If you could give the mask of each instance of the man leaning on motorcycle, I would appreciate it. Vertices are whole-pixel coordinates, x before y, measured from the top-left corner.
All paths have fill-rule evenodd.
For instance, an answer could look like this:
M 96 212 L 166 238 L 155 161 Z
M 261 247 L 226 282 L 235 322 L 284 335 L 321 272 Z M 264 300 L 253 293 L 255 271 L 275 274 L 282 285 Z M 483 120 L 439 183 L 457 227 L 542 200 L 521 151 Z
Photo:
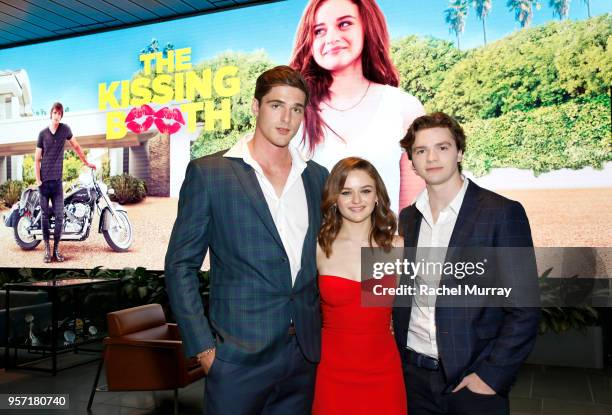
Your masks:
M 66 124 L 60 122 L 63 116 L 63 105 L 57 102 L 52 105 L 50 112 L 50 125 L 39 132 L 35 157 L 35 165 L 36 183 L 39 188 L 41 209 L 42 209 L 42 229 L 45 248 L 44 262 L 49 263 L 52 259 L 49 243 L 49 218 L 53 211 L 55 219 L 53 257 L 57 262 L 63 262 L 64 258 L 59 250 L 59 243 L 61 238 L 64 212 L 64 207 L 62 177 L 65 141 L 68 141 L 83 163 L 83 164 L 93 169 L 97 168 L 93 163 L 89 163 L 81 147 L 73 136 L 70 127 Z M 51 201 L 52 208 L 48 205 Z

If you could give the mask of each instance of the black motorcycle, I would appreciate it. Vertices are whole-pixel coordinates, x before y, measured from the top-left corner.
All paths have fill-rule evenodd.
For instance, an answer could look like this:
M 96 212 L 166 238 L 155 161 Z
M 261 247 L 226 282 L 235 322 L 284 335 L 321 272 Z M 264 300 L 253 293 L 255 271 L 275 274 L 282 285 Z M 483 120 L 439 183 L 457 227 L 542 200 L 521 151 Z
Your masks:
M 87 183 L 86 175 L 79 177 L 79 183 L 72 186 L 64 197 L 64 217 L 61 241 L 83 241 L 88 238 L 93 221 L 94 214 L 97 210 L 100 217 L 98 230 L 104 237 L 109 246 L 116 252 L 123 252 L 129 249 L 133 241 L 132 225 L 128 217 L 127 211 L 120 205 L 111 201 L 109 195 L 113 194 L 113 189 L 109 189 L 103 182 L 97 180 L 92 169 L 92 180 Z M 40 205 L 40 196 L 37 188 L 28 188 L 22 192 L 20 201 L 15 203 L 5 218 L 5 225 L 13 228 L 15 241 L 23 250 L 31 250 L 37 247 L 43 239 L 42 228 L 42 211 Z M 50 234 L 53 235 L 56 220 L 52 214 L 49 220 Z

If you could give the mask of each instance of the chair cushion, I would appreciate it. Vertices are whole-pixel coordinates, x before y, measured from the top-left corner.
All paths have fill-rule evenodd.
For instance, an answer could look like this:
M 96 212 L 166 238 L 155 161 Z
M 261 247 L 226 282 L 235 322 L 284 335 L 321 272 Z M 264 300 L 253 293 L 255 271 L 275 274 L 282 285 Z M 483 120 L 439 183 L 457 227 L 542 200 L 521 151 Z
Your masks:
M 110 337 L 117 337 L 136 332 L 149 329 L 166 324 L 165 316 L 161 305 L 157 304 L 150 304 L 112 312 L 107 314 L 108 326 L 108 332 Z

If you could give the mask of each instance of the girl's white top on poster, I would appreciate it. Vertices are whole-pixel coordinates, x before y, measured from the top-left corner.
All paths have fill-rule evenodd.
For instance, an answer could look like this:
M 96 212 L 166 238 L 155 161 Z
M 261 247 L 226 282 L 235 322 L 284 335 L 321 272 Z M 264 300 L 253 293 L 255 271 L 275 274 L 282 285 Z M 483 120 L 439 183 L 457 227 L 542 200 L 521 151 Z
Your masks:
M 373 164 L 385 183 L 391 202 L 391 209 L 398 214 L 400 190 L 400 159 L 403 151 L 399 144 L 413 120 L 425 113 L 423 106 L 417 98 L 393 86 L 376 84 L 371 84 L 363 100 L 354 107 L 346 110 L 332 108 L 325 103 L 321 104 L 321 115 L 326 124 L 338 134 L 324 127 L 324 139 L 315 149 L 313 154 L 309 151 L 307 143 L 302 143 L 302 129 L 298 132 L 293 140 L 294 144 L 308 157 L 325 167 L 330 171 L 339 160 L 351 156 L 364 158 Z

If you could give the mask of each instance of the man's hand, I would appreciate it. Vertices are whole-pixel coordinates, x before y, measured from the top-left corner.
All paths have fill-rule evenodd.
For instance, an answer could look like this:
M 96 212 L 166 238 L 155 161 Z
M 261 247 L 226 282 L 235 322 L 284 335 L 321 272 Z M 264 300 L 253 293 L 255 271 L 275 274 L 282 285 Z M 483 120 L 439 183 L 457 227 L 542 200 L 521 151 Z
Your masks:
M 39 187 L 42 185 L 42 181 L 38 179 L 36 181 L 36 186 Z
M 215 358 L 215 349 L 212 349 L 212 351 L 208 352 L 205 351 L 198 354 L 197 358 L 203 369 L 205 373 L 207 376 Z
M 94 170 L 96 170 L 96 168 L 97 168 L 95 164 L 88 162 L 86 162 L 85 165 Z
M 475 373 L 472 373 L 467 376 L 463 378 L 461 382 L 453 391 L 454 393 L 466 387 L 471 391 L 477 394 L 488 395 L 493 395 L 497 393 L 488 385 Z

